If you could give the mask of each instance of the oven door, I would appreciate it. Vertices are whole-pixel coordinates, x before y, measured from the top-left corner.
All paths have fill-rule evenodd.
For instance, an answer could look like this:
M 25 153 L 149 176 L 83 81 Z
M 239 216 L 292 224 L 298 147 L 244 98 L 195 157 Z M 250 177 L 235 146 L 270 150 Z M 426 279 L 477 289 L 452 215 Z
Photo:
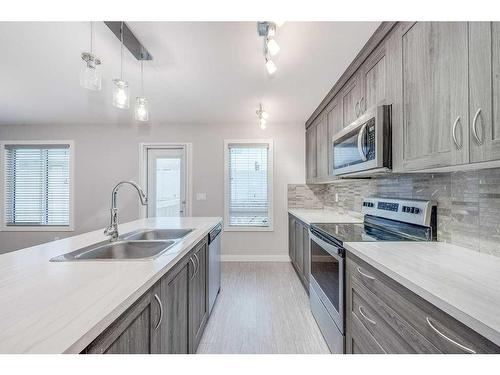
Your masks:
M 341 248 L 327 242 L 310 232 L 311 270 L 310 286 L 316 293 L 328 312 L 341 334 L 344 334 L 344 290 L 345 268 L 345 259 Z

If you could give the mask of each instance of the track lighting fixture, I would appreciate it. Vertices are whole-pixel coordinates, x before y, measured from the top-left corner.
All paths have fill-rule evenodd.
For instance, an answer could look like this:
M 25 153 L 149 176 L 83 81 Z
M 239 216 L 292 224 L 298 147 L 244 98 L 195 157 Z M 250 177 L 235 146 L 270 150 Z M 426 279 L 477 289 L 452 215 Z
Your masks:
M 90 52 L 82 52 L 81 57 L 85 64 L 80 74 L 80 84 L 83 88 L 95 91 L 101 91 L 101 86 L 102 80 L 100 71 L 96 67 L 101 64 L 101 60 L 93 54 L 93 25 L 90 21 Z
M 271 59 L 271 57 L 276 55 L 280 52 L 280 47 L 274 38 L 276 34 L 277 23 L 272 22 L 265 21 L 267 22 L 258 22 L 258 34 L 264 38 L 264 55 L 266 63 L 265 63 L 267 71 L 269 75 L 273 75 L 277 71 L 277 67 L 275 63 Z
M 135 114 L 135 118 L 137 121 L 146 122 L 149 120 L 149 106 L 147 98 L 144 95 L 144 89 L 143 66 L 143 60 L 140 61 L 141 67 L 141 96 L 136 97 Z
M 256 112 L 259 122 L 259 127 L 263 130 L 265 130 L 267 128 L 267 124 L 268 114 L 263 108 L 262 103 L 259 103 L 259 107 Z
M 120 54 L 121 52 L 120 61 L 120 79 L 113 79 L 113 106 L 122 109 L 129 109 L 129 86 L 127 81 L 123 80 L 123 23 L 122 21 L 120 31 L 121 47 Z

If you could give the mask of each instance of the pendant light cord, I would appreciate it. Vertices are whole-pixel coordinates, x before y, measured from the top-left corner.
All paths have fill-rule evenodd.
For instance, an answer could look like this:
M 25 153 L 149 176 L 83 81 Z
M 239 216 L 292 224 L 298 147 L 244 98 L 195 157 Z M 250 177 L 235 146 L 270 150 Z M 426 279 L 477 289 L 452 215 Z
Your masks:
M 120 32 L 121 44 L 121 49 L 120 70 L 120 80 L 122 80 L 123 76 L 123 22 L 121 22 Z

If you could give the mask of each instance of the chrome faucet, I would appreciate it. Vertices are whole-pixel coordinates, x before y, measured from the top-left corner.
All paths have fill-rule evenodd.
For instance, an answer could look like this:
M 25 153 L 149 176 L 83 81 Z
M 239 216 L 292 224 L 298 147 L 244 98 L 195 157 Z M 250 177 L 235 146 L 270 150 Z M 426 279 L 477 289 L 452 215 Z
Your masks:
M 139 195 L 141 204 L 143 205 L 147 205 L 148 199 L 145 193 L 141 187 L 136 183 L 132 181 L 120 181 L 114 188 L 112 192 L 111 201 L 111 207 L 110 211 L 111 215 L 110 220 L 110 225 L 105 229 L 104 234 L 110 236 L 110 241 L 113 242 L 117 240 L 119 236 L 118 230 L 117 219 L 117 193 L 120 187 L 125 184 L 129 184 L 133 186 L 137 191 Z

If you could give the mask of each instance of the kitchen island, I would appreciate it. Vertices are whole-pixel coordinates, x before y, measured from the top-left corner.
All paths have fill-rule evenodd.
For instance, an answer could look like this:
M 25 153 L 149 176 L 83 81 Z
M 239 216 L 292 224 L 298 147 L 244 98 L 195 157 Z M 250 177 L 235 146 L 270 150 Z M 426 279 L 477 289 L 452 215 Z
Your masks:
M 176 218 L 147 218 L 119 225 L 120 234 L 124 234 L 141 229 L 169 228 L 174 229 L 195 229 L 158 258 L 149 260 L 123 261 L 102 261 L 50 262 L 50 258 L 107 240 L 106 236 L 99 230 L 1 255 L 0 262 L 0 353 L 80 353 L 157 283 L 165 275 L 182 261 L 199 243 L 205 239 L 210 231 L 223 220 L 219 217 L 180 217 Z

